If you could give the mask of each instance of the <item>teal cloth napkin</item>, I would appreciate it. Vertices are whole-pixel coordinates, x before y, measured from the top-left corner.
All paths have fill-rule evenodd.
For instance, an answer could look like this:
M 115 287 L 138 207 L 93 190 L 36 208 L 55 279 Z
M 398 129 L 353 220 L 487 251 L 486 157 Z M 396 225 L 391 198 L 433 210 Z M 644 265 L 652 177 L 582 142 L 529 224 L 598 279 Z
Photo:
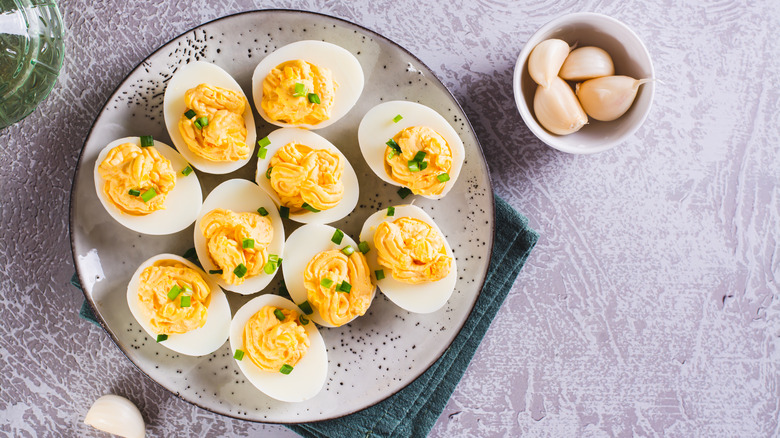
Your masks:
M 487 278 L 473 310 L 459 334 L 437 362 L 412 383 L 391 397 L 367 409 L 334 420 L 286 426 L 304 437 L 318 438 L 322 437 L 355 438 L 403 436 L 427 436 L 443 410 L 500 307 L 538 239 L 539 235 L 528 226 L 528 219 L 515 210 L 501 198 L 496 196 L 495 228 L 492 255 Z M 86 300 L 81 307 L 80 316 L 97 324 L 96 318 Z M 78 278 L 74 275 L 73 284 L 79 288 Z

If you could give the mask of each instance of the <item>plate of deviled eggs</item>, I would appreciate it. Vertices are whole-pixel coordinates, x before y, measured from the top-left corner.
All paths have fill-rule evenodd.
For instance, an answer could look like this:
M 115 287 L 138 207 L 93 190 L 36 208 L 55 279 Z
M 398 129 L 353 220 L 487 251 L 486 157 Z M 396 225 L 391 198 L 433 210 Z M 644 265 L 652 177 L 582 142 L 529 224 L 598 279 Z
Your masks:
M 70 225 L 74 260 L 85 296 L 110 338 L 142 372 L 182 399 L 219 414 L 258 422 L 299 423 L 335 418 L 372 406 L 407 386 L 432 365 L 449 346 L 469 316 L 486 277 L 493 240 L 494 205 L 489 175 L 481 147 L 460 105 L 430 70 L 410 52 L 376 33 L 340 19 L 302 11 L 270 10 L 241 13 L 212 21 L 182 34 L 153 52 L 122 81 L 95 120 L 79 159 L 71 196 Z

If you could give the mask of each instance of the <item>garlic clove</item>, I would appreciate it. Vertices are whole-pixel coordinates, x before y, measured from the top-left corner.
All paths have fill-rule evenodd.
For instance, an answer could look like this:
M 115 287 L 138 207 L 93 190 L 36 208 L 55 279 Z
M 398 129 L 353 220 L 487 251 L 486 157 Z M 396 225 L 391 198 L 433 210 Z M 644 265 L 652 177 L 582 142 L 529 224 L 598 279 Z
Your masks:
M 623 115 L 631 106 L 636 96 L 639 86 L 651 80 L 643 79 L 639 80 L 626 76 L 606 76 L 585 81 L 576 85 L 576 94 L 583 108 L 587 114 L 597 120 L 604 121 L 612 121 Z
M 529 56 L 528 63 L 529 74 L 535 82 L 543 87 L 548 88 L 558 73 L 569 53 L 570 47 L 565 41 L 558 39 L 548 39 L 536 45 Z
M 609 76 L 614 74 L 614 65 L 612 59 L 608 53 L 601 48 L 590 46 L 586 46 L 574 50 L 568 55 L 559 72 L 559 76 L 565 80 L 576 81 L 581 81 L 604 76 Z
M 569 85 L 562 79 L 556 76 L 548 88 L 538 86 L 534 98 L 534 112 L 537 119 L 543 127 L 554 134 L 567 135 L 577 131 L 589 122 L 587 116 Z
M 145 424 L 142 416 L 139 410 L 132 402 L 125 398 L 117 395 L 104 395 L 95 401 L 87 413 L 84 420 L 85 423 L 95 428 L 121 437 L 130 438 L 143 438 L 145 435 Z

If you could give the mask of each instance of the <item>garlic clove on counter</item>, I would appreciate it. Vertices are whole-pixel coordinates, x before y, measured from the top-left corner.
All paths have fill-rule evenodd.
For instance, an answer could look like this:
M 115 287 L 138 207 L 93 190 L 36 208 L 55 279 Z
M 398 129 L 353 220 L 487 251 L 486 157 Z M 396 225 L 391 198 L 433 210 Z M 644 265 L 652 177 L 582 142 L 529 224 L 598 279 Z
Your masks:
M 582 81 L 594 78 L 613 75 L 614 73 L 614 65 L 611 57 L 607 52 L 600 48 L 592 46 L 587 46 L 573 50 L 566 58 L 559 72 L 559 76 L 565 80 L 574 81 Z
M 587 115 L 601 121 L 612 121 L 623 115 L 631 106 L 636 96 L 639 86 L 652 79 L 643 79 L 639 80 L 626 76 L 606 76 L 585 81 L 576 85 L 576 95 Z
M 554 134 L 567 135 L 577 131 L 589 122 L 587 116 L 570 86 L 562 78 L 555 76 L 549 88 L 538 86 L 534 98 L 534 112 L 537 119 L 543 127 Z
M 85 423 L 95 428 L 121 437 L 130 438 L 143 438 L 145 435 L 145 424 L 142 416 L 139 410 L 132 402 L 125 398 L 117 395 L 104 395 L 95 401 L 87 413 L 84 420 Z
M 557 75 L 569 53 L 570 49 L 568 44 L 564 41 L 559 39 L 548 39 L 536 45 L 530 54 L 528 60 L 528 66 L 529 74 L 534 81 L 542 87 L 549 88 L 554 79 Z

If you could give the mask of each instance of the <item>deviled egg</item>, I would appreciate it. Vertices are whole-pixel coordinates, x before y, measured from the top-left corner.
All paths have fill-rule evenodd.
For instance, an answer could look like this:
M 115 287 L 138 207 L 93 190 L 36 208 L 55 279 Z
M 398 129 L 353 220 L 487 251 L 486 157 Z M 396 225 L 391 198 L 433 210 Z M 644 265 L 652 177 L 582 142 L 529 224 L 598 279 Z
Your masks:
M 228 339 L 231 321 L 230 307 L 222 289 L 194 264 L 179 256 L 171 254 L 160 254 L 149 259 L 141 264 L 132 277 L 127 287 L 127 300 L 130 311 L 141 326 L 150 336 L 162 345 L 179 353 L 192 356 L 200 356 L 214 352 Z
M 307 311 L 306 301 L 313 312 L 307 316 L 318 324 L 329 327 L 341 326 L 366 313 L 375 295 L 376 288 L 363 251 L 369 249 L 365 244 L 357 245 L 354 240 L 340 230 L 327 225 L 317 224 L 307 224 L 294 231 L 287 240 L 284 259 L 283 272 L 286 287 L 292 299 Z
M 243 294 L 253 294 L 265 288 L 275 275 L 281 262 L 284 246 L 285 235 L 282 221 L 274 203 L 255 183 L 241 179 L 230 179 L 213 189 L 204 202 L 199 216 L 195 224 L 194 242 L 199 261 L 210 277 L 227 290 Z
M 364 76 L 360 63 L 350 52 L 341 47 L 327 42 L 306 40 L 297 42 L 281 47 L 263 59 L 255 69 L 252 80 L 253 96 L 258 113 L 269 123 L 283 127 L 299 127 L 309 129 L 317 129 L 326 127 L 341 119 L 355 104 L 363 90 Z
M 360 240 L 368 245 L 367 258 L 377 280 L 377 286 L 390 300 L 403 309 L 416 313 L 431 313 L 443 307 L 453 293 L 457 277 L 456 261 L 450 246 L 440 229 L 430 216 L 421 208 L 411 205 L 400 205 L 377 211 L 366 220 L 360 234 Z
M 456 131 L 440 114 L 428 107 L 414 102 L 402 101 L 390 101 L 378 105 L 367 112 L 361 121 L 358 131 L 358 138 L 362 154 L 367 163 L 379 178 L 390 184 L 408 188 L 413 193 L 432 199 L 439 199 L 445 196 L 456 182 L 465 159 L 465 150 L 462 142 Z
M 243 166 L 251 159 L 256 139 L 256 130 L 252 110 L 244 93 L 239 85 L 225 70 L 211 63 L 196 61 L 180 67 L 170 80 L 165 90 L 163 106 L 165 122 L 169 134 L 176 148 L 194 167 L 207 173 L 222 174 L 233 172 Z
M 330 223 L 343 218 L 353 211 L 359 198 L 359 188 L 357 176 L 350 163 L 339 149 L 323 137 L 313 132 L 297 128 L 279 128 L 259 141 L 256 182 L 292 220 L 302 223 Z
M 165 235 L 180 231 L 194 222 L 202 205 L 202 192 L 197 176 L 184 158 L 173 148 L 148 136 L 120 138 L 108 144 L 98 155 L 94 170 L 94 178 L 97 196 L 108 213 L 118 222 L 131 230 L 150 235 Z
M 267 294 L 255 298 L 248 302 L 237 311 L 230 326 L 230 346 L 239 367 L 250 382 L 261 391 L 272 398 L 286 402 L 298 402 L 310 399 L 318 394 L 324 385 L 326 379 L 328 364 L 327 353 L 324 341 L 315 324 L 309 320 L 293 302 L 277 295 Z

